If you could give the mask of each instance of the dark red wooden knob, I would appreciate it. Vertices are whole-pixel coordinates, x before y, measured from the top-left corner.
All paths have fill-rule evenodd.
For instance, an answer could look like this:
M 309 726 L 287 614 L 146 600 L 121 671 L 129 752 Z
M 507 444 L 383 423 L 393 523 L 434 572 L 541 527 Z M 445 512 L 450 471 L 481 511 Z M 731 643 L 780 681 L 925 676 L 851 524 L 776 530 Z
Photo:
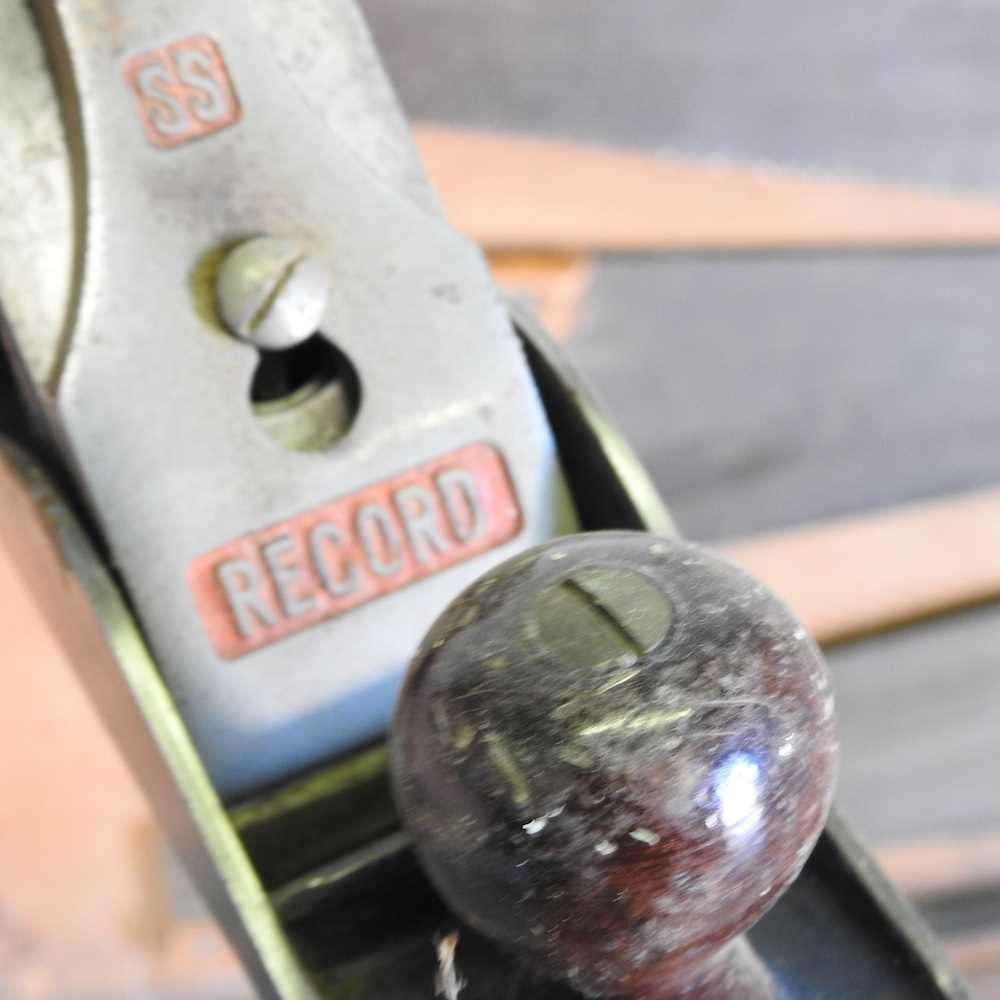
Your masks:
M 630 532 L 604 532 L 559 539 L 503 564 L 460 595 L 432 627 L 408 674 L 395 720 L 391 752 L 398 805 L 432 881 L 457 914 L 496 940 L 530 955 L 554 977 L 569 980 L 584 996 L 658 1000 L 680 996 L 753 998 L 773 995 L 768 975 L 741 937 L 797 875 L 823 827 L 831 800 L 837 749 L 832 697 L 824 661 L 798 621 L 774 595 L 733 565 L 695 545 Z

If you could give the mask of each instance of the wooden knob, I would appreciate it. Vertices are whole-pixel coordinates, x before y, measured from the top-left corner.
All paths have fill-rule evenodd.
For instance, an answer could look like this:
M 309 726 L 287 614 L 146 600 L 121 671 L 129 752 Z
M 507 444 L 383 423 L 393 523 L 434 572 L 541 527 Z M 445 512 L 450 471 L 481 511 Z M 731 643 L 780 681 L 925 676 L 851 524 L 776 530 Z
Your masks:
M 394 724 L 392 759 L 398 804 L 424 866 L 444 899 L 468 923 L 592 997 L 662 1000 L 680 996 L 754 998 L 775 995 L 768 974 L 740 935 L 768 909 L 799 872 L 822 829 L 832 797 L 837 747 L 832 695 L 824 661 L 798 621 L 778 599 L 747 574 L 696 545 L 637 533 L 603 532 L 558 539 L 501 565 L 459 596 L 432 627 L 407 676 Z

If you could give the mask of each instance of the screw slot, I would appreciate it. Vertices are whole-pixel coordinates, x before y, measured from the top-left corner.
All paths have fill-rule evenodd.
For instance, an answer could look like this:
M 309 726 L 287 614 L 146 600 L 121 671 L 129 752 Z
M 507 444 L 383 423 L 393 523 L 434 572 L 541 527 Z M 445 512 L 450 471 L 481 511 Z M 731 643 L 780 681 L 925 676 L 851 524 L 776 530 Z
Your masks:
M 263 350 L 284 350 L 297 346 L 312 336 L 321 325 L 329 298 L 328 276 L 321 260 L 290 241 L 267 236 L 261 236 L 243 242 L 226 254 L 216 278 L 216 299 L 220 317 L 233 335 Z
M 639 660 L 666 638 L 673 621 L 673 608 L 659 589 L 640 573 L 615 567 L 592 566 L 582 568 L 540 593 L 537 604 L 536 617 L 540 637 L 546 648 L 568 663 L 595 667 L 619 661 L 623 657 Z

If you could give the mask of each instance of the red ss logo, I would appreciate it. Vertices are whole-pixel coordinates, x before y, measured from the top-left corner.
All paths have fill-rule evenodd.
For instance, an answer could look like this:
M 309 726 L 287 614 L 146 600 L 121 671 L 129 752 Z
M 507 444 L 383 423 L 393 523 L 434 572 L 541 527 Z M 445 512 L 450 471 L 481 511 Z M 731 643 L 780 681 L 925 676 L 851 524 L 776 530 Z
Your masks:
M 140 119 L 148 138 L 158 148 L 173 148 L 235 124 L 241 117 L 240 105 L 218 46 L 206 36 L 196 36 L 132 57 L 124 67 L 125 80 L 137 98 Z

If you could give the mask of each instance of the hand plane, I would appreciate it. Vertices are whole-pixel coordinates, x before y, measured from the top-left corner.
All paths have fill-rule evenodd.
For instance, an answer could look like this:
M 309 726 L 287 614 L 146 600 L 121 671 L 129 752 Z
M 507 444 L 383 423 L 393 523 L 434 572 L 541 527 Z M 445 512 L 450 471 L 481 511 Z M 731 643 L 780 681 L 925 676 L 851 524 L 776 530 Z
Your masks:
M 0 8 L 0 425 L 5 496 L 46 555 L 23 566 L 27 578 L 55 578 L 66 600 L 50 614 L 69 635 L 75 616 L 89 616 L 103 640 L 76 656 L 74 666 L 263 997 L 385 1000 L 592 997 L 963 997 L 963 989 L 914 912 L 896 894 L 830 807 L 837 743 L 825 670 L 815 647 L 783 606 L 740 570 L 681 540 L 640 462 L 532 317 L 498 294 L 480 251 L 450 228 L 430 187 L 354 0 L 170 2 L 4 0 Z

